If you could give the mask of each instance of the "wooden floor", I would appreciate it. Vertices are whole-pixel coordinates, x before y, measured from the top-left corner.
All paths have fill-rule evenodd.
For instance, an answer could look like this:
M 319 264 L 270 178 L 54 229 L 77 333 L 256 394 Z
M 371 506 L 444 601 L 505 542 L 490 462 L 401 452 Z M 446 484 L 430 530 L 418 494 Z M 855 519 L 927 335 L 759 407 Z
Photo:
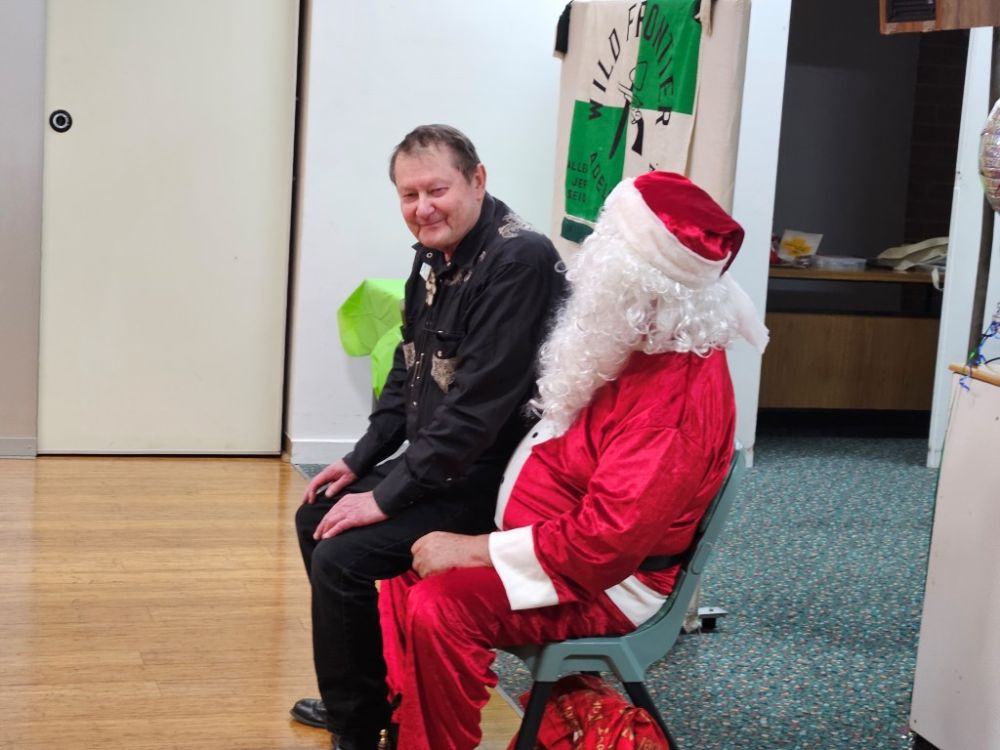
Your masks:
M 42 458 L 35 460 L 0 460 L 0 747 L 4 750 L 271 750 L 329 748 L 328 733 L 294 724 L 286 710 L 299 697 L 316 694 L 311 667 L 307 587 L 291 525 L 306 481 L 289 465 L 277 459 Z M 517 728 L 516 714 L 495 694 L 484 716 L 484 748 L 503 749 Z

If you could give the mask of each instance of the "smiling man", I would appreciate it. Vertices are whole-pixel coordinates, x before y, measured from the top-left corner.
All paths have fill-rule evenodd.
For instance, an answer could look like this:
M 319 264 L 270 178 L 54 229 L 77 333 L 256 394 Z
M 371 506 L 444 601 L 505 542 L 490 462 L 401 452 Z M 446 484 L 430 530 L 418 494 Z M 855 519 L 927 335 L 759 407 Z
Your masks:
M 529 426 L 525 406 L 532 395 L 536 352 L 563 292 L 564 278 L 557 271 L 558 255 L 548 239 L 532 230 L 509 207 L 486 192 L 486 171 L 468 137 L 447 125 L 416 127 L 392 152 L 389 175 L 397 190 L 403 219 L 417 240 L 413 265 L 406 285 L 403 339 L 395 354 L 394 365 L 366 431 L 350 453 L 327 467 L 310 482 L 296 520 L 299 542 L 312 589 L 313 651 L 321 699 L 301 699 L 292 709 L 292 717 L 304 723 L 330 729 L 334 749 L 376 750 L 380 730 L 388 726 L 390 710 L 378 615 L 376 581 L 401 575 L 412 566 L 411 545 L 435 529 L 473 535 L 491 530 L 496 495 L 506 461 Z M 406 440 L 409 444 L 400 456 L 386 461 Z

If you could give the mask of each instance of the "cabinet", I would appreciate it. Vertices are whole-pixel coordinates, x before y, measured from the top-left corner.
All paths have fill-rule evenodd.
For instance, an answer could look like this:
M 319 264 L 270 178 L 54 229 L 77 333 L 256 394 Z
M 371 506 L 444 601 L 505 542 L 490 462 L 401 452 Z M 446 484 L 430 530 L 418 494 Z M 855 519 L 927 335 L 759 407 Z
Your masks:
M 924 410 L 930 409 L 938 334 L 939 296 L 929 273 L 882 270 L 844 271 L 817 269 L 772 268 L 770 276 L 766 321 L 772 338 L 763 358 L 760 408 Z
M 934 31 L 992 26 L 1000 26 L 1000 6 L 993 0 L 879 0 L 880 31 L 884 34 Z

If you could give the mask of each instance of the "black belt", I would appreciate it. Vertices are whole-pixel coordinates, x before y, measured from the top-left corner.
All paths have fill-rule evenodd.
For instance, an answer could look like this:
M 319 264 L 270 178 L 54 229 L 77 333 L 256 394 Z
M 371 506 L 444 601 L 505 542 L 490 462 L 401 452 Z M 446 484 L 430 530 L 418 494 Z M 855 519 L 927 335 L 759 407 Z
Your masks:
M 687 552 L 671 555 L 652 556 L 645 558 L 639 567 L 639 570 L 649 572 L 664 570 L 686 562 L 688 558 Z

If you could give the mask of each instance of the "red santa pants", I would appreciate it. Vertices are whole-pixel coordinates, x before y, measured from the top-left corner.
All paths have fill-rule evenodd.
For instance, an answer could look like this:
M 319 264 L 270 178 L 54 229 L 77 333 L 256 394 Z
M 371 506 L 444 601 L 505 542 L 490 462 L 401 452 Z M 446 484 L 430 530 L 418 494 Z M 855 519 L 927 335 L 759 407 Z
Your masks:
M 494 658 L 492 646 L 537 643 L 594 635 L 620 635 L 636 628 L 604 595 L 593 601 L 569 603 L 531 610 L 511 611 L 501 580 L 493 568 L 461 568 L 421 580 L 412 571 L 381 584 L 379 603 L 390 692 L 403 697 L 395 718 L 401 723 L 397 750 L 473 750 L 481 743 L 480 714 L 489 697 L 487 687 L 496 686 L 498 679 L 491 669 Z

